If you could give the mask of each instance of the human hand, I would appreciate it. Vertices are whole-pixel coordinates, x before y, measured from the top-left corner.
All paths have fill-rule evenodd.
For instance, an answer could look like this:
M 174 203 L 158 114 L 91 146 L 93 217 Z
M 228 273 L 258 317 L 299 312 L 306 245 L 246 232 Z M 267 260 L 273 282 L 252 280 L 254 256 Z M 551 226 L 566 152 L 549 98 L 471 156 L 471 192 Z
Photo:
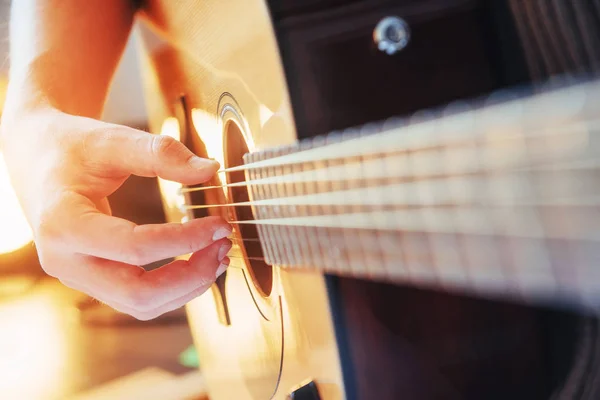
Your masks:
M 231 232 L 230 224 L 218 217 L 209 217 L 182 223 L 140 225 L 112 216 L 107 197 L 119 188 L 131 174 L 146 177 L 158 177 L 186 184 L 198 184 L 211 178 L 220 167 L 217 162 L 196 157 L 181 143 L 167 136 L 154 135 L 126 127 L 105 123 L 92 119 L 65 114 L 53 109 L 44 109 L 3 120 L 0 129 L 0 143 L 15 190 L 33 231 L 40 262 L 45 272 L 72 288 L 84 292 L 118 310 L 141 320 L 148 320 L 182 306 L 208 289 L 229 264 L 228 253 L 232 243 L 226 238 Z M 178 260 L 152 271 L 145 271 L 141 265 L 192 252 L 188 261 Z

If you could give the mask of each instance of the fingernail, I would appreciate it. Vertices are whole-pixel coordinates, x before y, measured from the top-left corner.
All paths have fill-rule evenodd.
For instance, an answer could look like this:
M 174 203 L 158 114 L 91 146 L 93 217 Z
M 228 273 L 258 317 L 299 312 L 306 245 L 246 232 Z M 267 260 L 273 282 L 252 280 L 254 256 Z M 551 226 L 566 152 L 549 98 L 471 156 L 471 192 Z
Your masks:
M 229 243 L 223 244 L 219 249 L 217 257 L 218 261 L 222 261 L 225 257 L 231 248 L 232 246 L 230 241 Z
M 232 232 L 231 229 L 227 228 L 220 228 L 216 230 L 213 235 L 212 240 L 215 241 L 222 239 L 229 236 Z
M 230 262 L 229 258 L 225 258 L 221 263 L 218 268 L 216 272 L 216 276 L 217 278 L 223 274 L 225 272 L 229 265 L 229 261 Z
M 193 168 L 204 169 L 208 167 L 214 167 L 218 168 L 219 163 L 215 161 L 198 157 L 194 157 L 189 160 L 189 163 Z

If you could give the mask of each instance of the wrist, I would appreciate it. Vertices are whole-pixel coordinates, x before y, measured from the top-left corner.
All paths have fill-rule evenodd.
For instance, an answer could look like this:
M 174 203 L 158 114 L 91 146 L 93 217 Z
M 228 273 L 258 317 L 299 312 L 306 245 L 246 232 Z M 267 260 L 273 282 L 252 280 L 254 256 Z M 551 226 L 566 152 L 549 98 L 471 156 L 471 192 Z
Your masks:
M 25 89 L 19 93 L 20 88 L 14 86 L 11 88 L 9 83 L 9 87 L 4 106 L 0 119 L 0 151 L 4 150 L 6 146 L 13 142 L 23 142 L 26 138 L 36 134 L 42 134 L 46 130 L 39 125 L 39 121 L 43 121 L 45 116 L 58 112 L 50 103 L 41 96 L 28 95 Z M 20 94 L 16 96 L 11 95 L 11 92 Z
M 2 120 L 11 120 L 20 118 L 24 115 L 48 109 L 52 107 L 46 95 L 44 95 L 42 90 L 38 88 L 33 84 L 32 79 L 17 74 L 11 73 L 9 82 L 7 87 L 6 96 L 2 113 Z

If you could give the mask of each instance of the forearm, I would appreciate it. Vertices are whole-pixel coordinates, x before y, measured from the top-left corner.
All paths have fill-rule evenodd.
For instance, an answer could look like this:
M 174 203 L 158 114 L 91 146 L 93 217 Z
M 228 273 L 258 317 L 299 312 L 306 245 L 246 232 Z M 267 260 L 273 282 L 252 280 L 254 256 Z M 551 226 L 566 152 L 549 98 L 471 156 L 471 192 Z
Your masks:
M 135 12 L 134 2 L 129 0 L 19 0 L 12 2 L 10 29 L 10 81 L 3 114 L 4 120 L 36 108 L 52 107 L 68 114 L 100 118 L 110 82 L 125 46 L 130 32 Z

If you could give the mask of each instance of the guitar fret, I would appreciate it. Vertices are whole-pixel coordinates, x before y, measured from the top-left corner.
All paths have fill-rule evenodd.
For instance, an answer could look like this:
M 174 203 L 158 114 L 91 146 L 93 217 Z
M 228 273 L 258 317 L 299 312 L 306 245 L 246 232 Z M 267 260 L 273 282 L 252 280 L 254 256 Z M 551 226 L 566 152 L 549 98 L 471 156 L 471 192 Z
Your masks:
M 274 254 L 270 240 L 268 238 L 273 237 L 270 233 L 271 227 L 263 225 L 258 225 L 257 229 L 263 250 L 263 254 L 267 262 L 274 262 Z M 247 188 L 249 195 L 251 201 L 256 199 L 262 197 L 257 191 L 262 189 L 254 186 L 250 186 Z M 249 163 L 257 161 L 259 153 L 249 153 L 244 156 L 244 162 Z M 247 173 L 248 180 L 255 180 L 259 174 L 257 170 L 248 170 Z M 260 207 L 254 209 L 254 215 L 259 219 L 265 218 Z
M 440 286 L 444 286 L 444 281 L 441 270 L 442 266 L 437 263 L 436 254 L 434 250 L 435 247 L 434 242 L 437 235 L 430 233 L 425 233 L 432 274 L 435 278 L 438 285 Z M 411 165 L 416 171 L 416 176 L 420 175 L 420 170 L 424 167 L 419 158 L 413 157 Z M 429 197 L 427 195 L 423 196 L 425 191 L 423 190 L 428 188 L 422 185 L 418 185 L 418 194 L 421 199 Z M 434 157 L 434 163 L 438 165 L 441 161 L 439 154 L 439 150 L 433 149 L 434 154 L 438 154 L 438 157 Z M 446 185 L 447 187 L 447 180 Z
M 570 263 L 581 265 L 585 265 L 589 262 L 580 256 L 578 246 L 568 241 L 563 242 L 564 245 L 559 247 L 562 251 L 557 252 L 552 250 L 557 241 L 552 239 L 546 238 L 545 243 L 547 251 L 548 262 L 553 273 L 555 280 L 556 291 L 562 290 L 561 285 L 582 290 L 586 287 L 585 282 L 586 277 L 582 276 L 580 269 L 575 268 L 568 272 L 564 267 Z M 566 231 L 575 231 L 583 225 L 576 216 L 566 214 L 566 213 L 542 208 L 539 213 L 542 213 L 542 220 L 546 222 L 546 229 L 553 231 L 560 229 Z M 558 172 L 553 171 L 541 177 L 549 181 L 559 182 Z M 574 180 L 568 179 L 570 185 Z M 560 273 L 564 271 L 568 273 Z
M 458 243 L 454 233 L 449 235 L 432 235 L 431 244 L 433 257 L 436 270 L 442 286 L 446 286 L 453 288 L 463 286 L 468 283 L 468 278 L 465 272 L 465 264 L 460 256 Z
M 419 254 L 419 258 L 409 257 L 408 261 L 409 270 L 415 282 L 425 282 L 429 285 L 439 283 L 439 277 L 436 272 L 429 241 L 428 226 L 423 215 L 423 208 L 418 208 L 410 212 L 422 222 L 423 229 L 413 234 L 403 236 L 409 240 L 403 242 L 403 246 L 410 248 L 414 248 L 418 249 L 417 254 Z M 415 164 L 413 152 L 408 152 L 406 165 L 410 176 L 418 176 L 416 172 L 419 166 Z M 420 198 L 420 192 L 417 190 L 418 194 Z
M 454 232 L 452 234 L 440 236 L 435 234 L 432 244 L 434 249 L 433 254 L 438 266 L 438 271 L 443 277 L 443 282 L 447 285 L 453 288 L 463 286 L 468 284 L 470 279 L 468 268 L 470 268 L 462 252 L 460 237 L 458 233 Z M 449 164 L 452 160 L 447 149 L 443 148 L 439 150 L 439 160 L 441 164 Z M 451 182 L 446 181 L 446 189 L 448 193 L 454 193 L 458 195 L 462 188 Z
M 528 265 L 528 269 L 518 268 L 514 271 L 518 276 L 519 286 L 523 296 L 530 295 L 542 287 L 544 292 L 549 293 L 556 289 L 556 282 L 554 276 L 554 272 L 551 267 L 547 253 L 542 243 L 547 243 L 545 234 L 541 240 L 532 240 L 530 246 L 525 246 L 526 241 L 520 241 L 512 240 L 513 244 L 517 247 L 517 251 L 512 254 L 518 258 L 517 265 Z M 533 143 L 525 137 L 523 128 L 518 131 L 523 138 L 523 148 L 526 159 L 531 159 L 532 153 L 536 152 L 539 146 Z M 532 183 L 530 173 L 525 172 L 518 178 L 522 183 L 519 189 L 524 190 L 530 189 L 533 193 L 535 187 Z M 543 233 L 545 230 L 537 209 L 532 209 L 528 216 L 531 218 L 529 225 L 538 225 Z
M 273 257 L 272 264 L 281 264 L 283 260 L 281 259 L 282 249 L 277 243 L 272 246 L 272 251 Z M 272 186 L 264 186 L 260 185 L 257 189 L 261 191 L 261 198 L 271 198 L 271 194 Z M 269 217 L 270 211 L 269 207 L 261 207 L 261 219 Z M 269 226 L 269 232 L 272 237 L 277 235 L 278 227 L 274 226 Z M 271 153 L 267 151 L 262 158 L 265 159 L 269 158 Z M 271 176 L 270 169 L 265 169 L 265 176 Z
M 369 264 L 365 258 L 365 252 L 364 245 L 360 239 L 362 232 L 358 231 L 341 230 L 341 235 L 345 239 L 333 248 L 333 255 L 341 260 L 340 265 L 350 266 L 349 271 L 353 276 L 357 276 L 362 272 L 364 276 L 368 276 Z M 326 144 L 340 143 L 358 136 L 358 131 L 351 129 L 343 132 L 327 136 Z M 338 180 L 336 181 L 329 181 L 326 191 L 331 192 L 349 189 L 351 184 L 356 184 L 356 182 Z M 345 207 L 341 205 L 333 205 L 326 211 L 340 215 L 345 212 L 360 209 L 360 205 L 352 205 Z M 329 168 L 339 166 L 346 169 L 348 164 L 345 159 L 329 160 L 327 164 Z M 349 243 L 354 243 L 352 250 L 354 254 L 351 258 L 347 249 Z M 361 271 L 357 271 L 356 265 L 360 265 L 365 269 Z M 332 229 L 329 233 L 330 240 L 332 238 Z
M 368 276 L 368 263 L 364 256 L 365 252 L 361 240 L 356 238 L 362 236 L 360 231 L 352 232 L 348 230 L 341 230 L 344 245 L 341 246 L 337 245 L 333 248 L 334 255 L 338 258 L 342 260 L 344 265 L 353 266 L 359 264 L 364 267 L 364 276 Z M 330 181 L 327 187 L 328 192 L 332 192 L 350 189 L 351 182 L 338 180 L 339 181 Z M 338 143 L 344 141 L 344 134 L 346 137 L 355 137 L 354 131 L 347 131 L 340 134 L 328 136 L 327 144 Z M 347 162 L 342 158 L 337 160 L 332 160 L 328 163 L 328 167 L 334 167 L 339 166 L 343 168 L 347 168 Z M 344 213 L 347 207 L 338 204 L 331 206 L 332 212 L 338 215 Z M 354 250 L 355 255 L 352 258 L 347 250 L 347 244 L 352 242 L 356 243 Z M 361 272 L 355 267 L 349 269 L 354 277 Z M 357 205 L 349 205 L 350 213 L 357 208 Z M 330 229 L 328 237 L 332 238 L 332 232 Z
M 289 226 L 283 227 L 286 237 L 290 238 L 290 246 L 286 246 L 289 255 L 295 264 L 301 263 L 303 259 L 300 246 L 298 246 L 299 236 L 298 231 L 303 230 L 300 228 Z M 288 185 L 277 185 L 275 191 L 275 198 L 287 197 L 293 195 L 293 191 L 288 190 Z M 275 175 L 283 175 L 290 174 L 292 171 L 289 165 L 275 167 Z M 292 216 L 296 214 L 289 213 L 289 207 L 277 207 L 273 208 L 278 211 L 278 217 Z M 281 155 L 280 151 L 276 156 Z
M 249 175 L 257 203 L 254 207 L 267 259 L 274 264 L 297 268 L 314 268 L 332 273 L 453 290 L 459 289 L 482 295 L 497 293 L 524 300 L 546 296 L 581 297 L 588 301 L 600 299 L 600 272 L 595 267 L 598 256 L 592 245 L 600 240 L 599 219 L 600 187 L 597 183 L 600 166 L 600 121 L 589 102 L 575 106 L 553 95 L 538 99 L 442 119 L 436 122 L 434 113 L 415 115 L 404 128 L 396 121 L 346 130 L 275 150 L 267 150 L 245 160 L 254 172 Z M 583 92 L 593 101 L 599 97 L 600 85 L 593 91 L 575 91 L 563 98 L 580 99 Z M 542 120 L 543 110 L 556 110 L 559 104 L 563 106 L 557 114 L 550 113 Z M 506 120 L 501 117 L 511 110 L 515 111 Z M 427 122 L 420 124 L 416 121 L 424 115 Z M 377 131 L 372 140 L 367 137 Z
M 339 273 L 352 273 L 350 260 L 342 259 L 342 254 L 338 254 L 338 246 L 332 241 L 331 230 L 326 228 L 319 228 L 319 241 L 321 261 L 324 265 L 332 266 L 335 271 Z M 317 138 L 313 143 L 314 147 L 320 147 L 330 143 L 332 139 L 336 137 L 335 133 L 325 137 Z M 328 181 L 321 181 L 317 183 L 315 188 L 316 192 L 329 192 L 331 188 L 332 183 Z M 323 205 L 318 208 L 321 215 L 327 215 L 332 211 L 332 207 L 328 205 Z M 326 169 L 332 165 L 330 160 L 315 162 L 316 167 Z
M 276 226 L 276 234 L 287 239 L 286 241 L 282 241 L 282 256 L 281 254 L 282 259 L 289 259 L 289 264 L 297 264 L 300 260 L 296 259 L 294 250 L 295 246 L 295 235 L 290 234 L 291 230 L 289 226 Z M 274 186 L 270 186 L 268 192 L 269 198 L 280 198 L 281 196 L 279 192 L 283 185 L 278 185 Z M 281 210 L 277 207 L 267 209 L 272 219 L 273 218 L 279 218 L 283 216 L 279 214 Z M 272 167 L 269 167 L 270 176 L 275 176 L 280 175 L 281 166 L 276 166 Z M 270 151 L 269 158 L 273 158 L 281 155 L 285 153 L 282 149 L 275 149 Z
M 261 242 L 266 262 L 270 263 L 274 261 L 274 254 L 269 237 L 271 237 L 270 231 L 271 227 L 269 226 L 259 225 L 257 228 Z M 262 194 L 258 193 L 262 188 L 250 186 L 246 189 L 249 191 L 249 198 L 254 200 L 262 197 Z M 250 163 L 255 162 L 261 158 L 259 153 L 249 153 L 244 156 L 244 163 Z M 253 209 L 254 218 L 260 219 L 264 218 L 261 207 L 257 207 Z M 246 172 L 248 177 L 253 181 L 259 173 L 258 171 L 248 170 Z
M 381 241 L 379 237 L 379 231 L 370 232 L 362 230 L 358 232 L 359 235 L 361 255 L 365 265 L 365 270 L 367 277 L 371 278 L 375 276 L 385 276 L 385 263 L 381 261 L 385 259 Z M 375 127 L 372 125 L 367 125 L 362 127 L 359 133 L 360 136 L 366 136 L 375 131 Z M 352 189 L 366 186 L 367 182 L 362 178 L 353 182 Z M 352 212 L 363 212 L 364 210 L 361 205 L 358 204 L 353 207 Z M 375 240 L 375 245 L 368 246 L 367 237 L 374 236 Z M 360 155 L 356 161 L 356 163 L 364 163 L 365 159 L 364 155 Z M 374 251 L 368 251 L 373 247 Z M 371 194 L 372 196 L 376 196 L 378 194 Z
M 400 254 L 400 256 L 396 258 L 395 267 L 393 265 L 389 265 L 390 257 L 381 257 L 381 260 L 369 260 L 373 269 L 377 269 L 376 273 L 381 273 L 388 279 L 393 278 L 391 270 L 396 269 L 399 273 L 394 276 L 397 278 L 401 277 L 400 271 L 405 270 L 405 266 L 403 260 L 403 251 L 400 245 L 396 242 L 396 246 Z M 386 248 L 385 244 L 380 231 L 376 230 L 374 235 L 377 244 L 377 248 L 381 255 L 385 254 Z M 383 156 L 379 157 L 384 161 L 383 164 L 384 171 L 389 171 L 390 169 L 388 158 Z M 367 181 L 364 177 L 364 174 L 361 174 L 361 185 L 367 186 Z M 365 157 L 362 154 L 358 161 L 362 164 L 366 161 Z M 372 133 L 369 131 L 375 131 L 376 127 L 372 127 L 365 133 L 367 134 Z
M 485 293 L 491 290 L 496 291 L 509 291 L 519 296 L 514 275 L 515 269 L 510 264 L 503 268 L 501 253 L 498 246 L 503 242 L 504 238 L 500 236 L 502 232 L 498 231 L 496 222 L 487 215 L 480 209 L 474 209 L 481 224 L 488 225 L 493 228 L 493 235 L 479 237 L 472 235 L 463 235 L 466 255 L 469 262 L 470 279 L 478 293 Z M 473 149 L 471 162 L 477 166 L 477 174 L 485 184 L 478 189 L 489 195 L 498 192 L 489 186 L 489 179 L 493 177 L 484 166 L 487 155 L 485 150 L 486 146 L 481 142 L 476 142 L 471 145 Z M 496 194 L 500 196 L 505 194 L 502 189 Z M 519 136 L 515 135 L 515 139 L 519 140 Z
M 299 241 L 297 245 L 300 250 L 302 260 L 310 260 L 314 251 L 314 244 L 309 235 L 309 230 L 298 227 L 297 229 Z M 307 211 L 307 207 L 301 206 L 294 206 L 290 214 L 301 215 L 308 215 Z M 294 192 L 299 193 L 304 193 L 305 189 L 302 182 L 294 182 L 293 184 Z M 297 164 L 292 167 L 293 173 L 302 173 L 306 168 L 306 164 Z M 301 145 L 299 149 L 303 149 Z
M 513 282 L 506 275 L 514 270 L 509 265 L 503 268 L 501 262 L 502 258 L 498 247 L 503 239 L 487 236 L 463 235 L 464 250 L 467 261 L 469 274 L 469 281 L 477 293 L 485 293 L 490 290 L 503 291 L 510 291 L 517 294 L 514 285 L 512 289 L 508 282 Z
M 317 228 L 313 227 L 297 227 L 304 234 L 306 246 L 303 247 L 304 257 L 304 264 L 310 263 L 311 264 L 315 263 L 318 264 L 318 256 L 322 250 L 318 239 Z M 317 191 L 314 183 L 298 181 L 294 183 L 294 187 L 302 194 L 309 193 L 316 193 Z M 311 216 L 311 208 L 307 205 L 300 205 L 295 207 L 298 211 L 297 215 L 306 216 Z M 314 163 L 303 163 L 299 164 L 299 172 L 303 173 L 308 170 L 314 169 Z M 300 142 L 299 151 L 302 151 L 313 147 L 312 142 Z
M 365 230 L 360 230 L 358 233 L 361 252 L 366 268 L 367 275 L 370 276 L 385 274 L 385 269 L 381 269 L 386 267 L 382 262 L 381 255 L 385 254 L 383 250 L 381 241 L 379 238 L 380 231 L 376 230 L 372 233 Z M 375 236 L 375 252 L 368 252 L 366 246 L 368 236 Z M 353 207 L 353 212 L 360 212 L 364 211 L 359 204 Z

